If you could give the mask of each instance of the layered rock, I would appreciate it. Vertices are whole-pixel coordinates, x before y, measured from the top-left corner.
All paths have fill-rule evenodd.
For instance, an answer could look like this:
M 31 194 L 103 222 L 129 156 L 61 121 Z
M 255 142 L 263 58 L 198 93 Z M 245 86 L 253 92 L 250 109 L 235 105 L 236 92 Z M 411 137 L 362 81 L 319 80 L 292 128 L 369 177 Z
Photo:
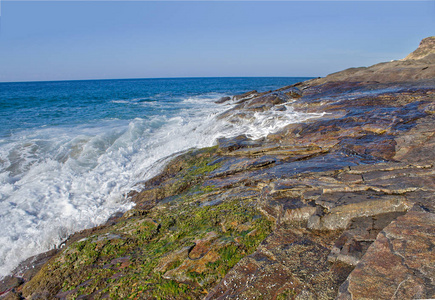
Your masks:
M 359 299 L 363 298 L 376 299 L 430 299 L 435 295 L 435 268 L 433 248 L 435 241 L 435 214 L 423 211 L 411 211 L 403 216 L 399 217 L 379 233 L 375 241 L 367 251 L 363 258 L 340 288 L 338 299 Z
M 172 160 L 160 175 L 142 184 L 142 191 L 129 194 L 137 205 L 134 209 L 98 228 L 77 234 L 32 278 L 21 278 L 19 273 L 5 280 L 1 290 L 6 297 L 24 296 L 29 299 L 48 298 L 66 299 L 80 297 L 91 299 L 111 298 L 220 299 L 395 299 L 434 298 L 434 245 L 435 151 L 435 87 L 434 64 L 430 38 L 422 43 L 422 48 L 407 60 L 339 73 L 261 94 L 254 91 L 221 102 L 233 101 L 234 106 L 219 117 L 230 122 L 253 118 L 258 113 L 278 112 L 284 114 L 289 108 L 302 115 L 315 117 L 299 123 L 291 124 L 264 138 L 255 140 L 245 136 L 219 140 L 217 147 L 188 152 Z
M 313 80 L 313 84 L 321 84 L 333 81 L 364 81 L 387 82 L 405 82 L 414 80 L 431 79 L 435 78 L 435 37 L 433 36 L 422 40 L 418 48 L 404 59 L 400 60 L 377 64 L 369 67 L 364 67 L 352 68 L 339 72 L 331 74 L 323 78 Z
M 435 54 L 435 38 L 433 35 L 432 37 L 428 37 L 424 39 L 421 41 L 419 46 L 415 51 L 411 53 L 402 60 L 418 60 L 427 57 L 428 55 L 432 55 Z

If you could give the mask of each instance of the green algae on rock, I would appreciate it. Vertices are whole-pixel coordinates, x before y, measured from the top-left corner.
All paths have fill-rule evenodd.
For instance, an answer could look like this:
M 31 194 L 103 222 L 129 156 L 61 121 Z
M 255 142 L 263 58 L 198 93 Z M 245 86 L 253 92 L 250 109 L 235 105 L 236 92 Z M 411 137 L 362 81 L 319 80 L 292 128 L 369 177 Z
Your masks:
M 225 201 L 216 205 L 202 205 L 208 193 L 194 186 L 169 202 L 158 204 L 145 213 L 137 213 L 128 212 L 113 225 L 104 228 L 83 239 L 70 244 L 35 276 L 23 289 L 23 296 L 28 297 L 53 297 L 71 299 L 84 295 L 92 299 L 158 298 L 165 299 L 196 299 L 215 284 L 243 257 L 255 251 L 258 245 L 272 230 L 272 223 L 263 217 L 251 200 L 237 200 Z M 205 164 L 206 159 L 198 158 L 195 164 L 187 168 L 180 180 L 192 180 L 189 176 L 200 176 L 214 169 Z
M 287 126 L 263 139 L 253 140 L 246 136 L 220 139 L 217 146 L 188 152 L 173 158 L 159 175 L 141 184 L 141 190 L 129 193 L 137 207 L 105 225 L 73 235 L 62 249 L 32 278 L 10 280 L 1 287 L 7 298 L 25 296 L 29 299 L 105 299 L 335 299 L 359 299 L 365 297 L 380 299 L 412 299 L 418 297 L 435 298 L 433 242 L 435 201 L 435 82 L 433 53 L 422 58 L 381 64 L 373 67 L 345 71 L 262 94 L 253 91 L 233 98 L 239 104 L 222 114 L 222 118 L 235 115 L 243 109 L 243 118 L 288 102 L 297 112 L 314 113 L 320 117 Z M 422 53 L 427 53 L 431 43 L 425 41 Z

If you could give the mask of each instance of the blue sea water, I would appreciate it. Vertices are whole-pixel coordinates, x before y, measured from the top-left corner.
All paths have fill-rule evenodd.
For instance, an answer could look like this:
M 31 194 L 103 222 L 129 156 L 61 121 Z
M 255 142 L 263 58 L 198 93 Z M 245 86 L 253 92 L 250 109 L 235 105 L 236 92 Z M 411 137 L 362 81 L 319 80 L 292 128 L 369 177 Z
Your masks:
M 67 238 L 71 233 L 103 223 L 114 213 L 130 209 L 132 205 L 126 195 L 131 190 L 137 188 L 137 183 L 156 175 L 172 155 L 189 149 L 215 145 L 217 138 L 247 134 L 254 138 L 262 137 L 290 123 L 300 121 L 314 116 L 299 114 L 291 110 L 260 113 L 253 118 L 235 122 L 215 117 L 235 104 L 215 104 L 219 98 L 252 90 L 267 91 L 308 79 L 294 78 L 197 78 L 106 80 L 13 83 L 0 83 L 0 229 L 0 277 L 9 274 L 20 261 L 54 247 Z

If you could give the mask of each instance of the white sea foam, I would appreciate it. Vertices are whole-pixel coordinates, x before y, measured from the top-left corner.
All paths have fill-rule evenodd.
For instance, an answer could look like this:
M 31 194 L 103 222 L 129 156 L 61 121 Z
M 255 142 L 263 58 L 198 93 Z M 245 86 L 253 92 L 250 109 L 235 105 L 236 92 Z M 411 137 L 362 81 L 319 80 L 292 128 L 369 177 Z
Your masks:
M 113 100 L 110 102 L 120 104 L 127 104 L 131 102 L 132 101 L 126 100 Z
M 120 104 L 138 104 L 144 102 L 156 102 L 157 100 L 153 98 L 145 98 L 141 97 L 143 98 L 136 98 L 125 100 L 114 100 L 110 101 L 113 103 Z
M 259 138 L 277 130 L 290 123 L 297 122 L 320 115 L 295 113 L 289 105 L 285 111 L 274 111 L 255 113 L 251 119 L 241 119 L 231 122 L 225 119 L 218 119 L 217 115 L 230 106 L 213 103 L 218 96 L 214 95 L 205 98 L 197 97 L 186 99 L 185 103 L 194 104 L 181 109 L 176 117 L 158 116 L 147 118 L 137 118 L 129 121 L 117 120 L 108 120 L 97 125 L 81 125 L 73 128 L 69 127 L 45 128 L 20 132 L 0 146 L 0 226 L 2 230 L 0 237 L 0 277 L 9 274 L 20 261 L 58 245 L 72 233 L 87 228 L 103 223 L 115 212 L 124 211 L 132 207 L 125 195 L 139 182 L 155 175 L 161 170 L 166 158 L 175 153 L 196 147 L 206 147 L 215 144 L 217 138 L 246 134 L 253 138 Z

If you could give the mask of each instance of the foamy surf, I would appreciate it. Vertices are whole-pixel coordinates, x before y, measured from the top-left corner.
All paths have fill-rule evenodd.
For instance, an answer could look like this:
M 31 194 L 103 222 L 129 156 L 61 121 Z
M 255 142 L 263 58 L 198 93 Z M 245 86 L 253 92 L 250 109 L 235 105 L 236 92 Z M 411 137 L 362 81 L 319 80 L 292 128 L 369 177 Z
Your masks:
M 72 233 L 104 223 L 112 214 L 130 209 L 133 205 L 126 196 L 141 181 L 148 179 L 157 174 L 172 155 L 194 148 L 208 147 L 215 144 L 218 138 L 246 134 L 255 139 L 276 131 L 288 124 L 305 120 L 320 115 L 295 113 L 289 103 L 287 109 L 255 113 L 253 118 L 234 121 L 217 117 L 232 105 L 215 104 L 216 100 L 226 94 L 213 92 L 200 95 L 184 97 L 177 95 L 177 101 L 159 102 L 138 102 L 139 97 L 132 97 L 121 103 L 108 102 L 128 110 L 130 106 L 147 106 L 146 115 L 129 119 L 107 118 L 83 123 L 58 126 L 48 125 L 16 131 L 2 139 L 0 146 L 0 224 L 2 231 L 0 238 L 0 277 L 9 274 L 19 263 L 27 258 L 58 246 Z

